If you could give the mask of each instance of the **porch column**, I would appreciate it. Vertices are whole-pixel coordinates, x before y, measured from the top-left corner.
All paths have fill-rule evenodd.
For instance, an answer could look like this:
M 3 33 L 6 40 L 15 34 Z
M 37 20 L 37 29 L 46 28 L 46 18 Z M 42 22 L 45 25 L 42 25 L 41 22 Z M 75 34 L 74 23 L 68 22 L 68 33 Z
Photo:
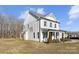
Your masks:
M 58 40 L 61 41 L 60 39 L 61 35 L 59 31 Z
M 41 29 L 40 32 L 40 42 L 43 42 L 43 35 Z
M 56 31 L 55 33 L 55 40 L 56 38 Z
M 47 39 L 49 38 L 49 31 L 46 33 L 48 34 Z

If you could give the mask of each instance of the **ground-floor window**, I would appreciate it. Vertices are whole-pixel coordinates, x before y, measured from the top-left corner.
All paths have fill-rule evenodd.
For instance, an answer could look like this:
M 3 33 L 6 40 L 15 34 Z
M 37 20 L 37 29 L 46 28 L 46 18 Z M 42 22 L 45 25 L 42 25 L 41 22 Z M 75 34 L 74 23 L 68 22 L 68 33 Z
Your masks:
M 39 32 L 37 32 L 37 35 L 39 39 Z
M 55 32 L 52 32 L 52 35 L 55 36 Z
M 33 36 L 35 39 L 35 33 L 34 31 Z
M 57 37 L 58 35 L 59 37 L 59 32 L 56 32 L 56 39 Z
M 47 32 L 43 32 L 43 38 L 47 38 Z
M 59 32 L 56 32 L 56 36 L 59 36 Z
M 64 33 L 62 33 L 62 38 L 64 38 Z

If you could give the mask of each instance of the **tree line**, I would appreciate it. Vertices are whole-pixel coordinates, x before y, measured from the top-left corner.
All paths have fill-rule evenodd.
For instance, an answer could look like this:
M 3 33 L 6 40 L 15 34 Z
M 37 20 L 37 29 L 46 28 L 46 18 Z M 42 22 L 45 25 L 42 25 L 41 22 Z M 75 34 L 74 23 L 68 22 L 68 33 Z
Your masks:
M 23 23 L 22 20 L 17 19 L 16 17 L 5 15 L 0 14 L 0 38 L 20 38 L 20 34 L 22 31 L 23 24 L 22 26 Z

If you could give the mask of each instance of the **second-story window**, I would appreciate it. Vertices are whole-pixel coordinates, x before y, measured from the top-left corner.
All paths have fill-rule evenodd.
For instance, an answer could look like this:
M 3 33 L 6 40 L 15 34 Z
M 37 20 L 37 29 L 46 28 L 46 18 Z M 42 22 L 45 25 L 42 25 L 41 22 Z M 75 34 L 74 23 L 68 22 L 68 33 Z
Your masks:
M 47 24 L 45 20 L 44 22 L 44 26 L 48 25 Z
M 55 29 L 57 27 L 56 23 L 55 25 Z
M 52 27 L 52 23 L 50 23 L 50 27 Z

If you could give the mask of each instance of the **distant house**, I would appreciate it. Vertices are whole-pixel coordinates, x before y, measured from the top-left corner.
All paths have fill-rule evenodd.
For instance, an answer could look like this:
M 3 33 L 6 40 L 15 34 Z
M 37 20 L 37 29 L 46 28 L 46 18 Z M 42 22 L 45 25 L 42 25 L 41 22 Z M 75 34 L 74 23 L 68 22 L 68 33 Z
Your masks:
M 65 33 L 66 35 L 65 31 L 62 31 L 60 27 L 60 22 L 58 22 L 55 16 L 51 13 L 47 14 L 48 15 L 43 15 L 35 12 L 29 11 L 27 16 L 24 22 L 23 33 L 23 38 L 26 40 L 33 40 L 41 42 L 48 42 L 49 40 L 49 38 L 51 38 L 50 41 L 54 39 L 56 40 L 57 38 L 59 40 L 66 37 Z
M 79 39 L 79 32 L 68 32 L 68 34 L 69 38 L 73 39 L 76 38 L 74 39 Z

